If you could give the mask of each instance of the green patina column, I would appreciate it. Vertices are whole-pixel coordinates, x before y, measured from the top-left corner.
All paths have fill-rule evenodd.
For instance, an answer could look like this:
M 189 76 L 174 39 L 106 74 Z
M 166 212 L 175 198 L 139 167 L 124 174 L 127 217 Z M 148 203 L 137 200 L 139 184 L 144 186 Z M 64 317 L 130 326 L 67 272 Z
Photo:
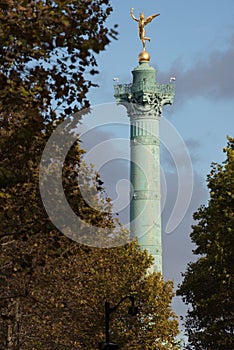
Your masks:
M 167 104 L 172 104 L 174 95 L 174 84 L 158 84 L 156 81 L 156 70 L 150 64 L 150 56 L 144 49 L 138 57 L 139 65 L 132 72 L 134 81 L 130 84 L 118 84 L 114 86 L 114 94 L 117 103 L 125 106 L 130 119 L 131 133 L 130 131 L 131 145 L 131 162 L 130 173 L 132 188 L 130 195 L 130 230 L 132 238 L 136 237 L 143 249 L 148 249 L 154 258 L 154 265 L 151 270 L 162 272 L 162 254 L 161 221 L 160 190 L 160 153 L 159 122 L 162 111 L 162 107 Z

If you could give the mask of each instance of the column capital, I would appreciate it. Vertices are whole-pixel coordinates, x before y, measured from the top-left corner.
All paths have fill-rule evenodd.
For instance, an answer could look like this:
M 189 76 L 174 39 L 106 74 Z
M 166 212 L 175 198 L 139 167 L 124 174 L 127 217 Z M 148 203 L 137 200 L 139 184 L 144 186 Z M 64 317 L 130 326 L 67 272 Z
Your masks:
M 156 84 L 158 83 L 151 84 L 143 81 L 138 83 L 128 84 L 118 84 L 114 86 L 114 94 L 117 104 L 121 104 L 125 106 L 130 117 L 139 116 L 143 118 L 147 113 L 147 117 L 151 116 L 160 116 L 162 112 L 162 107 L 167 104 L 172 104 L 174 97 L 174 90 L 175 88 L 173 84 Z

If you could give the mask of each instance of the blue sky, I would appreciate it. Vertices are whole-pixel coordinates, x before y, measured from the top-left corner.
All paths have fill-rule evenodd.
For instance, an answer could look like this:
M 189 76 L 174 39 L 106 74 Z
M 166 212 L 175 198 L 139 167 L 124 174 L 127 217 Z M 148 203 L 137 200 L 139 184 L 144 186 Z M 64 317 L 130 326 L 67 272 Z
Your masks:
M 99 88 L 93 89 L 89 96 L 92 106 L 115 102 L 113 95 L 113 78 L 118 76 L 120 83 L 130 83 L 132 78 L 131 71 L 138 65 L 137 58 L 138 54 L 141 50 L 141 43 L 138 37 L 137 28 L 137 23 L 130 18 L 129 11 L 134 6 L 134 14 L 138 17 L 140 12 L 144 11 L 146 17 L 155 13 L 161 14 L 146 27 L 147 35 L 151 37 L 151 42 L 146 47 L 151 56 L 151 64 L 157 71 L 157 82 L 162 83 L 168 83 L 171 76 L 176 76 L 176 92 L 174 104 L 164 109 L 163 115 L 175 128 L 185 142 L 189 151 L 193 166 L 194 178 L 194 186 L 191 203 L 184 218 L 171 235 L 163 234 L 163 248 L 164 276 L 174 280 L 177 285 L 181 280 L 181 272 L 185 271 L 186 264 L 193 259 L 192 248 L 189 237 L 192 221 L 192 213 L 202 204 L 207 203 L 208 195 L 206 184 L 206 176 L 210 170 L 210 165 L 212 161 L 221 163 L 224 159 L 223 148 L 226 144 L 226 135 L 234 136 L 234 0 L 147 0 L 143 1 L 135 0 L 111 0 L 114 11 L 108 22 L 109 27 L 119 23 L 119 32 L 118 41 L 113 41 L 104 53 L 98 56 L 100 74 L 95 78 L 95 82 L 99 84 Z M 161 165 L 167 182 L 167 197 L 162 219 L 164 227 L 172 209 L 176 194 L 176 171 L 173 167 L 173 163 L 162 145 Z M 121 177 L 119 170 L 125 168 L 119 163 L 115 165 L 110 163 L 104 179 L 106 185 L 111 194 L 112 181 L 115 175 Z M 106 127 L 99 133 L 105 135 L 104 139 L 119 133 L 126 138 L 127 128 L 121 131 Z M 176 300 L 174 304 L 175 311 L 179 314 L 183 314 L 184 307 L 180 301 Z M 115 111 L 108 116 L 111 122 L 118 121 Z M 122 108 L 119 113 L 125 113 Z M 83 146 L 88 146 L 86 141 Z

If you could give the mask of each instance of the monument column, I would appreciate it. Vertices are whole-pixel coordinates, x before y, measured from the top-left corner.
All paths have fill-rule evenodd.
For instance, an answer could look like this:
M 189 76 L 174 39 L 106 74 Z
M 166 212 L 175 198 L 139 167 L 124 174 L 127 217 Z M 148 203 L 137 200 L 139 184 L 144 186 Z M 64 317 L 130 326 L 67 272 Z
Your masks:
M 160 185 L 160 160 L 159 121 L 163 105 L 172 103 L 174 95 L 174 85 L 170 84 L 160 84 L 156 83 L 156 70 L 150 64 L 150 56 L 146 51 L 144 42 L 143 50 L 138 57 L 139 65 L 132 72 L 133 76 L 133 80 L 131 84 L 118 84 L 114 86 L 114 93 L 117 104 L 125 105 L 130 121 L 130 142 L 131 154 L 130 177 L 132 188 L 130 195 L 130 232 L 131 238 L 136 237 L 141 247 L 148 250 L 154 256 L 154 263 L 153 270 L 162 273 L 162 249 L 161 226 Z M 144 36 L 141 40 L 146 40 Z

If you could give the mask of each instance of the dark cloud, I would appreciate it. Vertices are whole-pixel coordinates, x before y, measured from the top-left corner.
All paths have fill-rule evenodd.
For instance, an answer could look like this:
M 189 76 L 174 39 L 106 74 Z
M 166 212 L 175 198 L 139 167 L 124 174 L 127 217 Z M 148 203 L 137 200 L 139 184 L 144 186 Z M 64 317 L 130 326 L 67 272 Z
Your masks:
M 160 145 L 160 149 L 161 155 L 160 155 L 162 166 L 166 171 L 174 172 L 177 171 L 178 166 L 179 167 L 184 167 L 185 165 L 186 158 L 184 153 L 184 149 L 185 148 L 181 149 L 175 145 L 176 148 L 174 150 L 174 156 L 176 153 L 176 159 L 172 159 L 174 158 L 172 156 L 163 143 Z M 188 152 L 190 158 L 193 165 L 199 161 L 200 159 L 200 154 L 201 142 L 198 141 L 194 139 L 190 138 L 190 139 L 185 140 L 185 146 Z M 175 165 L 175 160 L 176 160 L 176 164 Z
M 194 188 L 192 198 L 186 214 L 180 224 L 172 233 L 168 234 L 165 233 L 167 224 L 168 221 L 175 202 L 177 191 L 177 181 L 176 174 L 166 173 L 166 179 L 168 188 L 166 202 L 162 214 L 162 231 L 163 253 L 163 273 L 165 280 L 173 280 L 175 291 L 183 279 L 182 274 L 186 271 L 186 267 L 188 263 L 196 259 L 192 252 L 195 246 L 191 243 L 190 234 L 192 230 L 191 226 L 193 223 L 193 214 L 200 206 L 206 202 L 208 195 L 208 193 L 201 178 L 198 173 L 194 173 Z M 178 296 L 173 299 L 173 310 L 180 316 L 185 316 L 188 308 Z
M 185 271 L 186 264 L 190 261 L 194 260 L 194 257 L 192 253 L 193 246 L 190 239 L 191 227 L 193 223 L 193 213 L 196 212 L 199 207 L 207 201 L 208 193 L 204 185 L 203 181 L 198 173 L 194 173 L 194 185 L 193 192 L 190 204 L 180 224 L 176 227 L 174 231 L 169 234 L 165 233 L 167 224 L 174 206 L 177 194 L 177 179 L 176 174 L 168 173 L 166 174 L 167 190 L 167 196 L 164 208 L 162 214 L 162 226 L 163 248 L 163 264 L 165 277 L 174 280 L 176 285 L 181 282 L 181 273 Z
M 203 57 L 200 55 L 191 68 L 184 70 L 182 61 L 178 60 L 174 62 L 170 70 L 176 78 L 176 93 L 177 99 L 175 100 L 182 102 L 189 97 L 199 97 L 203 96 L 207 98 L 216 99 L 230 99 L 234 98 L 234 34 L 233 36 L 228 44 L 228 48 L 222 51 L 218 50 L 211 52 L 208 57 Z M 160 81 L 168 81 L 168 73 L 159 73 L 159 77 Z
M 115 143 L 116 137 L 114 132 L 103 130 L 105 128 L 96 128 L 89 130 L 81 136 L 82 145 L 87 152 L 94 150 L 94 159 L 92 162 L 95 166 L 95 168 L 99 173 L 103 182 L 103 185 L 112 201 L 115 205 L 114 210 L 118 207 L 117 212 L 122 223 L 125 224 L 129 222 L 128 207 L 126 203 L 129 203 L 128 196 L 129 190 L 126 183 L 129 182 L 130 174 L 128 156 L 125 152 L 116 150 L 116 146 L 121 147 L 122 140 L 118 140 Z M 102 157 L 103 159 L 101 168 L 96 166 L 99 162 Z M 119 135 L 119 137 L 126 139 L 126 135 Z M 125 143 L 122 147 L 126 147 Z M 109 156 L 113 154 L 113 158 Z M 105 161 L 105 158 L 110 160 Z M 102 154 L 99 153 L 101 149 Z M 110 141 L 114 139 L 114 142 Z M 118 146 L 117 143 L 121 143 Z M 101 147 L 102 143 L 104 147 Z M 86 162 L 85 156 L 84 159 Z

